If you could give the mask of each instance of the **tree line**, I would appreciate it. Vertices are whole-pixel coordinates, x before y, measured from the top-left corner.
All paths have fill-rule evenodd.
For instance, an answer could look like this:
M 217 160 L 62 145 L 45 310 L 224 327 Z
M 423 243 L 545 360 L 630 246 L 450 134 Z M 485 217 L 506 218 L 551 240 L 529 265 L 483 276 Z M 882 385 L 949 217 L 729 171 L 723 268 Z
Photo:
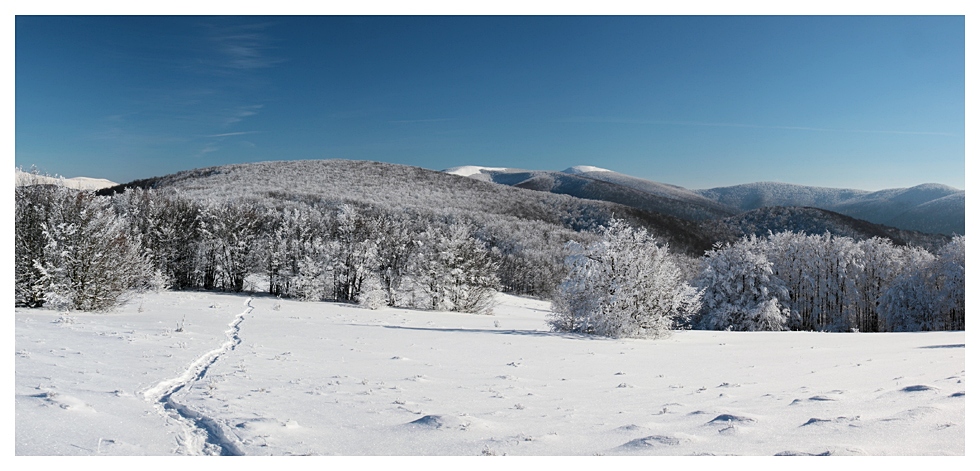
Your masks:
M 553 329 L 619 337 L 660 336 L 674 329 L 866 331 L 959 330 L 965 328 L 965 241 L 960 235 L 935 253 L 878 238 L 856 241 L 848 237 L 785 232 L 717 245 L 700 259 L 674 252 L 644 230 L 615 219 L 593 231 L 555 230 L 555 226 L 532 220 L 502 219 L 489 223 L 462 212 L 402 210 L 365 204 L 240 198 L 218 201 L 187 198 L 175 191 L 133 188 L 112 197 L 50 185 L 22 185 L 15 188 L 15 297 L 17 305 L 72 310 L 108 310 L 132 293 L 152 289 L 244 291 L 258 288 L 273 295 L 313 301 L 326 300 L 361 304 L 375 309 L 382 306 L 489 313 L 496 291 L 553 299 L 555 309 L 550 321 Z
M 15 187 L 16 305 L 75 310 L 106 310 L 124 301 L 128 294 L 149 289 L 242 291 L 256 288 L 277 296 L 316 301 L 323 300 L 358 303 L 374 308 L 385 306 L 468 312 L 489 312 L 493 295 L 499 290 L 533 296 L 546 296 L 563 276 L 561 246 L 577 233 L 570 231 L 554 233 L 547 224 L 503 224 L 487 227 L 461 214 L 436 214 L 374 207 L 352 203 L 334 205 L 295 203 L 275 204 L 274 199 L 246 199 L 207 202 L 183 197 L 178 192 L 134 189 L 109 197 L 52 185 L 28 185 Z
M 897 246 L 882 237 L 856 241 L 850 237 L 783 232 L 760 238 L 753 235 L 734 243 L 719 244 L 705 254 L 695 275 L 685 279 L 676 258 L 645 231 L 616 221 L 601 230 L 601 239 L 585 246 L 570 242 L 567 260 L 570 272 L 556 292 L 550 324 L 557 330 L 590 333 L 615 337 L 660 337 L 677 328 L 747 331 L 805 330 L 809 331 L 866 332 L 944 330 L 965 330 L 965 236 L 956 236 L 935 254 L 919 247 Z

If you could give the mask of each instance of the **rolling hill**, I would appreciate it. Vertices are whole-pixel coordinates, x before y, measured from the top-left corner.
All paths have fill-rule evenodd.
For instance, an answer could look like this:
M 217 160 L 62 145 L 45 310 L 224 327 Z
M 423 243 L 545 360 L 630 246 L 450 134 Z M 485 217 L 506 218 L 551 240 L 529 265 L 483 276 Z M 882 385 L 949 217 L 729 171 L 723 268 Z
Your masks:
M 567 169 L 563 172 L 466 166 L 448 169 L 443 172 L 515 187 L 572 196 L 585 199 L 617 203 L 650 212 L 656 212 L 691 221 L 699 221 L 730 216 L 739 212 L 681 187 L 644 180 L 595 167 L 580 166 Z
M 736 240 L 744 235 L 790 230 L 851 236 L 855 238 L 885 237 L 903 245 L 907 243 L 932 247 L 949 238 L 887 228 L 825 210 L 804 209 L 766 210 L 746 214 L 684 188 L 644 180 L 591 167 L 574 167 L 563 172 L 515 170 L 483 167 L 459 167 L 443 172 L 389 163 L 335 160 L 278 161 L 210 167 L 136 181 L 102 190 L 101 194 L 110 194 L 132 187 L 176 190 L 189 197 L 202 200 L 225 200 L 242 198 L 269 199 L 278 205 L 301 204 L 337 205 L 351 203 L 402 211 L 410 211 L 451 218 L 463 215 L 482 225 L 498 227 L 534 227 L 538 231 L 562 232 L 587 230 L 605 224 L 612 217 L 623 218 L 646 229 L 680 251 L 699 257 L 716 242 Z
M 376 162 L 334 159 L 330 160 L 279 161 L 231 165 L 190 170 L 164 176 L 139 180 L 99 191 L 103 194 L 118 193 L 127 188 L 148 188 L 177 190 L 186 197 L 202 200 L 231 200 L 241 198 L 270 199 L 279 204 L 318 204 L 330 206 L 352 203 L 400 211 L 411 210 L 441 217 L 458 217 L 462 215 L 486 225 L 514 224 L 550 227 L 552 231 L 585 230 L 606 224 L 611 217 L 622 218 L 645 228 L 677 249 L 699 256 L 713 245 L 695 221 L 602 200 L 592 200 L 510 186 L 416 167 Z

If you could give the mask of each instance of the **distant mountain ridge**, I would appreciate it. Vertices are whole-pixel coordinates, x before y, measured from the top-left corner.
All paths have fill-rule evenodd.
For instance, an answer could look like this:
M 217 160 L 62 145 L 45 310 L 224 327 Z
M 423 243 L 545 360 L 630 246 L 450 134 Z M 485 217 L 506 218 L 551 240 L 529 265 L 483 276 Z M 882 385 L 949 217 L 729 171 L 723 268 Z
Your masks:
M 939 184 L 924 184 L 913 187 L 871 191 L 817 187 L 769 182 L 761 182 L 734 186 L 694 191 L 699 194 L 723 204 L 746 211 L 773 206 L 797 206 L 814 207 L 837 212 L 855 218 L 908 230 L 924 232 L 950 234 L 965 234 L 965 191 Z
M 738 211 L 684 188 L 640 179 L 593 166 L 580 166 L 572 167 L 561 172 L 472 166 L 463 166 L 444 170 L 445 173 L 521 188 L 567 195 L 585 199 L 612 202 L 643 210 L 656 212 L 692 221 L 699 221 L 735 215 Z
M 496 183 L 596 200 L 610 201 L 645 210 L 658 212 L 693 221 L 703 221 L 729 217 L 749 211 L 770 207 L 809 207 L 832 211 L 854 218 L 906 230 L 950 235 L 965 233 L 965 191 L 939 184 L 924 184 L 913 187 L 873 191 L 819 187 L 769 182 L 761 182 L 702 190 L 691 190 L 678 186 L 634 177 L 598 167 L 581 165 L 572 167 L 561 172 L 470 166 L 448 169 L 444 172 Z

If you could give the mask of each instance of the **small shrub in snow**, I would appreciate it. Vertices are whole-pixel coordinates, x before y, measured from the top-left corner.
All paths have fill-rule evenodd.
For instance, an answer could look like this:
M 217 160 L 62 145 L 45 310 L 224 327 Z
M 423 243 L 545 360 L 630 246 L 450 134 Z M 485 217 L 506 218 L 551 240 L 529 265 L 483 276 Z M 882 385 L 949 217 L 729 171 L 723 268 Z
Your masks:
M 361 293 L 358 299 L 358 304 L 363 307 L 373 310 L 379 309 L 387 305 L 387 299 L 386 292 L 381 289 L 373 289 L 362 293 Z

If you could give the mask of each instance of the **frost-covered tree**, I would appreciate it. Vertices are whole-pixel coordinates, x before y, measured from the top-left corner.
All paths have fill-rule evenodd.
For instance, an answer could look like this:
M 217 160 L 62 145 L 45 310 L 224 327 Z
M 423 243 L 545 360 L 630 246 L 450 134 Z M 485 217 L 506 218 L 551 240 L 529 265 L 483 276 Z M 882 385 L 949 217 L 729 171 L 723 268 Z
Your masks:
M 57 194 L 66 191 L 51 185 L 30 184 L 24 183 L 15 187 L 15 218 L 14 225 L 15 247 L 15 304 L 30 307 L 41 307 L 44 303 L 45 283 L 43 270 L 36 262 L 44 259 L 44 249 L 47 244 L 45 228 Z M 28 176 L 34 174 L 22 174 Z
M 833 236 L 828 233 L 821 235 L 808 235 L 800 233 L 785 232 L 772 235 L 767 239 L 766 254 L 773 265 L 774 275 L 783 280 L 789 294 L 788 307 L 799 315 L 798 322 L 791 322 L 791 327 L 806 330 L 820 330 L 843 331 L 852 329 L 856 325 L 852 302 L 856 297 L 856 281 L 862 267 L 858 264 L 861 253 L 855 242 L 850 238 Z
M 884 324 L 878 316 L 878 307 L 884 294 L 903 269 L 907 258 L 902 253 L 914 249 L 897 247 L 886 239 L 876 237 L 856 243 L 861 254 L 858 260 L 861 269 L 855 280 L 855 296 L 852 300 L 854 312 L 854 327 L 862 332 L 877 332 L 884 330 Z
M 939 325 L 944 330 L 965 330 L 965 236 L 956 236 L 945 246 L 940 250 L 935 263 L 936 305 Z
M 784 308 L 789 308 L 790 316 L 786 325 L 792 329 L 835 331 L 913 331 L 963 328 L 963 239 L 955 239 L 941 251 L 938 258 L 921 248 L 895 246 L 889 241 L 877 238 L 856 242 L 848 237 L 782 232 L 751 243 L 744 241 L 708 253 L 700 283 L 706 290 L 700 327 L 705 328 L 739 328 L 739 322 L 747 316 L 764 316 L 770 324 Z M 773 287 L 780 287 L 773 301 L 764 306 L 757 293 L 773 291 Z M 755 278 L 758 273 L 764 274 L 764 283 Z
M 265 267 L 269 282 L 269 293 L 275 295 L 288 295 L 293 291 L 292 284 L 301 274 L 301 263 L 311 263 L 306 258 L 318 258 L 324 251 L 320 236 L 326 232 L 329 225 L 329 217 L 317 207 L 300 206 L 281 210 L 274 208 L 267 209 L 264 260 Z
M 586 246 L 573 242 L 569 243 L 567 261 L 569 273 L 558 289 L 554 301 L 550 323 L 555 330 L 588 333 L 612 337 L 660 337 L 668 335 L 672 328 L 699 309 L 701 293 L 683 281 L 681 271 L 673 261 L 666 246 L 660 246 L 644 229 L 634 229 L 621 220 L 614 220 L 600 230 L 600 239 Z
M 142 250 L 139 237 L 128 233 L 126 223 L 115 215 L 107 198 L 96 196 L 90 192 L 81 192 L 60 187 L 55 189 L 49 210 L 42 225 L 45 243 L 42 256 L 34 261 L 34 265 L 42 276 L 38 282 L 43 290 L 44 306 L 58 309 L 96 311 L 107 310 L 119 304 L 127 293 L 147 287 L 150 279 L 150 265 Z
M 325 249 L 315 249 L 311 246 L 323 246 L 318 239 L 307 244 L 307 249 L 298 261 L 298 272 L 292 279 L 286 295 L 306 301 L 321 301 L 329 298 L 333 290 L 331 267 L 325 256 L 321 252 Z
M 119 215 L 128 222 L 130 234 L 141 239 L 144 251 L 153 268 L 155 277 L 160 280 L 156 283 L 175 289 L 183 289 L 197 287 L 197 281 L 195 275 L 195 257 L 201 240 L 200 225 L 200 208 L 198 204 L 175 193 L 167 193 L 135 188 L 114 196 L 113 202 Z
M 373 235 L 373 222 L 360 210 L 351 204 L 344 204 L 338 209 L 335 220 L 336 225 L 331 240 L 327 244 L 328 257 L 331 261 L 334 280 L 333 299 L 343 302 L 358 302 L 365 283 L 376 263 L 376 245 Z
M 216 288 L 241 292 L 244 288 L 245 279 L 258 263 L 255 256 L 262 221 L 260 209 L 254 202 L 246 201 L 214 203 L 204 206 L 201 225 L 202 241 L 199 252 L 198 267 L 204 289 Z
M 501 282 L 502 290 L 516 294 L 550 298 L 558 284 L 568 273 L 564 261 L 563 247 L 570 240 L 586 241 L 592 234 L 578 233 L 567 230 L 558 230 L 553 226 L 531 221 L 498 221 L 494 224 L 484 225 L 475 231 L 475 237 L 485 242 L 491 250 L 491 254 L 499 266 L 497 272 Z
M 377 289 L 382 293 L 379 301 L 377 292 L 372 295 L 369 304 L 374 305 L 381 303 L 388 306 L 409 305 L 411 300 L 405 298 L 407 290 L 406 280 L 412 258 L 417 254 L 417 248 L 413 241 L 418 230 L 409 219 L 399 219 L 389 213 L 381 213 L 376 222 L 376 253 L 374 269 L 377 275 Z
M 705 329 L 746 331 L 769 330 L 785 330 L 791 311 L 784 306 L 788 298 L 788 292 L 782 280 L 773 275 L 772 263 L 768 259 L 761 240 L 752 236 L 734 244 L 716 245 L 715 249 L 705 255 L 703 270 L 696 284 L 704 290 L 703 301 L 698 326 Z
M 922 252 L 911 252 L 906 254 L 908 261 L 905 270 L 895 280 L 883 296 L 879 309 L 879 315 L 883 320 L 887 330 L 894 331 L 965 330 L 965 238 L 959 235 L 941 249 L 938 256 Z
M 495 263 L 484 245 L 471 236 L 471 228 L 465 224 L 454 223 L 447 226 L 436 225 L 419 234 L 417 242 L 418 250 L 410 268 L 413 285 L 416 289 L 415 300 L 416 306 L 428 309 L 486 314 L 492 310 L 494 297 L 499 286 Z

